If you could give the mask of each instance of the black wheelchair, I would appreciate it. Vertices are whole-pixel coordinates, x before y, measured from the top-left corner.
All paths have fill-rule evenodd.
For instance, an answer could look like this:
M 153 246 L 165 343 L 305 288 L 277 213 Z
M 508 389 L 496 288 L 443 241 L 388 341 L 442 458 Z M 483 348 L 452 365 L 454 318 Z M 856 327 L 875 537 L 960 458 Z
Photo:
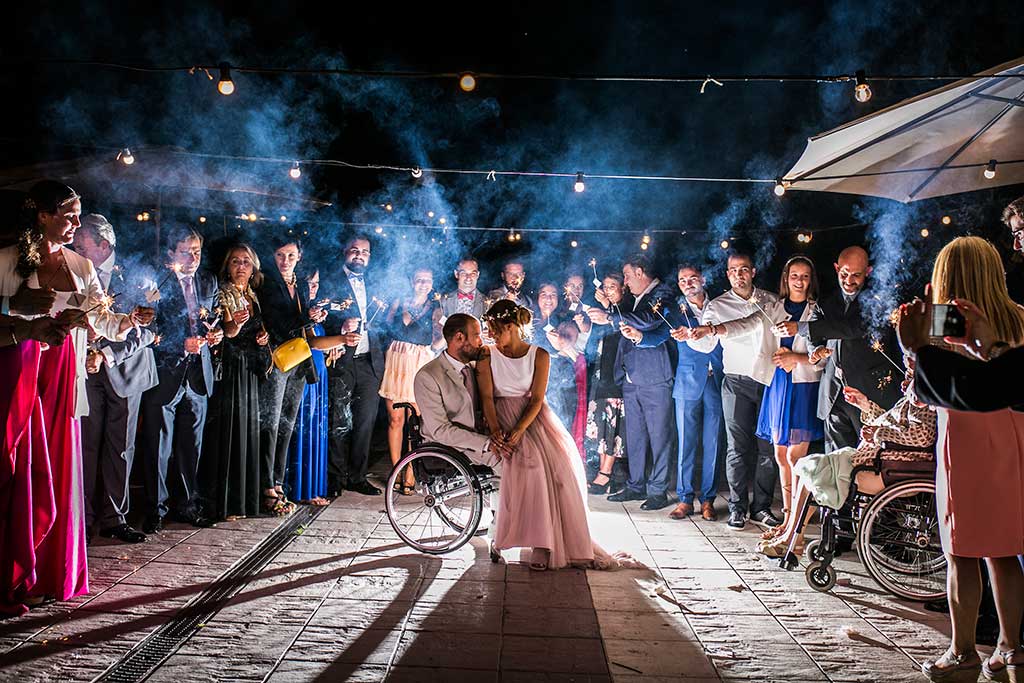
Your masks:
M 934 449 L 883 444 L 882 449 L 872 464 L 855 467 L 851 474 L 851 487 L 847 505 L 838 510 L 820 506 L 809 497 L 798 513 L 797 532 L 803 531 L 812 504 L 820 509 L 821 517 L 821 537 L 806 544 L 805 553 L 811 561 L 805 571 L 807 583 L 815 590 L 828 593 L 837 583 L 837 573 L 833 563 L 841 540 L 853 541 L 864 568 L 876 583 L 897 597 L 921 602 L 942 599 L 946 594 L 946 562 L 940 543 L 935 502 L 934 461 L 909 462 L 886 459 L 885 452 L 928 452 Z M 857 491 L 856 474 L 865 470 L 881 476 L 885 488 L 873 496 Z M 791 570 L 800 566 L 794 551 L 795 535 L 787 553 L 780 561 L 780 567 Z
M 406 415 L 402 458 L 394 465 L 387 482 L 385 502 L 386 514 L 395 532 L 404 543 L 421 552 L 436 555 L 454 552 L 478 533 L 487 498 L 497 490 L 498 478 L 490 468 L 472 463 L 468 457 L 453 448 L 434 442 L 424 442 L 421 430 L 421 420 L 410 403 L 396 403 L 395 408 L 404 410 Z M 413 495 L 405 495 L 395 488 L 405 480 L 407 467 L 411 469 L 415 482 Z

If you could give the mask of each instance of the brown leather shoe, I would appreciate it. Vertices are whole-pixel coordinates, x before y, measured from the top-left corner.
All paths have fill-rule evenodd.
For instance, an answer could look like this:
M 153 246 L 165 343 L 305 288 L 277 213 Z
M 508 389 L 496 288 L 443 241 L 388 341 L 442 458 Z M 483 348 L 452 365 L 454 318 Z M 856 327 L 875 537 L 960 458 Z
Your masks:
M 669 515 L 670 518 L 678 520 L 684 519 L 691 515 L 693 511 L 693 506 L 689 503 L 679 503 Z
M 711 521 L 717 521 L 717 515 L 714 508 L 713 503 L 709 501 L 704 501 L 701 508 L 701 513 L 704 520 Z

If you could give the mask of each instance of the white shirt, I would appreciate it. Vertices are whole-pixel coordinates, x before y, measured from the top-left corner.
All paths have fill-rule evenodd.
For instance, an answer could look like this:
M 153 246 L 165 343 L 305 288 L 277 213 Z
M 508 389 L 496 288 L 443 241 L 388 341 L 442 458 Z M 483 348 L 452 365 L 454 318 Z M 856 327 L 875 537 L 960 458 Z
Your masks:
M 448 354 L 446 350 L 441 353 L 445 358 L 460 375 L 465 367 L 471 365 L 468 363 L 464 363 L 456 359 L 449 354 Z
M 633 308 L 632 310 L 635 312 L 641 298 L 650 292 L 661 283 L 656 277 L 643 291 L 635 296 Z
M 368 324 L 369 319 L 372 315 L 367 309 L 367 302 L 365 282 L 362 276 L 355 278 L 351 276 L 359 275 L 349 270 L 346 265 L 343 269 L 352 288 L 355 299 L 360 311 L 362 312 L 364 324 Z M 355 349 L 355 355 L 361 355 L 369 352 L 369 343 L 367 334 L 362 334 L 360 340 Z
M 772 356 L 778 347 L 778 341 L 771 332 L 771 324 L 758 310 L 754 304 L 730 290 L 709 302 L 703 312 L 701 322 L 705 324 L 723 325 L 727 333 L 721 338 L 710 335 L 699 340 L 686 342 L 694 349 L 704 353 L 712 352 L 718 342 L 722 344 L 724 372 L 751 378 L 766 386 L 770 384 L 775 370 Z M 758 305 L 771 315 L 779 299 L 775 294 L 755 288 L 750 299 L 756 299 Z
M 101 263 L 96 265 L 97 273 L 104 290 L 108 290 L 115 263 L 115 252 L 112 250 L 109 256 Z

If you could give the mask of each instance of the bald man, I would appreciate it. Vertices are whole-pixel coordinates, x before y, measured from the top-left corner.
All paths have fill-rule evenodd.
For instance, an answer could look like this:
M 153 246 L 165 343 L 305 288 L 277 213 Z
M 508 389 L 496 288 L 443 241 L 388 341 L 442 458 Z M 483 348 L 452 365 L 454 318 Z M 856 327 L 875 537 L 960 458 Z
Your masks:
M 844 447 L 857 447 L 861 426 L 860 411 L 842 398 L 845 385 L 857 389 L 886 410 L 900 398 L 900 386 L 902 379 L 886 358 L 872 348 L 873 339 L 870 327 L 863 318 L 859 299 L 872 271 L 868 251 L 858 246 L 851 246 L 842 251 L 834 265 L 840 290 L 819 302 L 818 311 L 809 323 L 784 323 L 790 334 L 799 334 L 811 340 L 811 350 L 819 346 L 827 346 L 832 352 L 824 371 L 819 390 L 818 417 L 825 421 L 826 444 L 829 451 Z M 900 359 L 894 333 L 887 325 L 881 325 L 884 331 L 880 338 L 887 355 Z

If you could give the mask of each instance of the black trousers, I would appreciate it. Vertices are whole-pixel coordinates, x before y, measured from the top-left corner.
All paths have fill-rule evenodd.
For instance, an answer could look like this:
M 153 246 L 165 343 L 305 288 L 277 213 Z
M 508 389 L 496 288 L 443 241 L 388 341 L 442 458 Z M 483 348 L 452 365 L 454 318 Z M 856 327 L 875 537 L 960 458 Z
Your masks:
M 859 444 L 862 425 L 860 417 L 860 409 L 850 404 L 840 395 L 833 405 L 825 422 L 826 449 L 830 452 L 845 447 L 856 448 Z
M 207 397 L 196 393 L 184 377 L 171 400 L 165 403 L 156 398 L 159 386 L 144 394 L 142 404 L 145 452 L 144 463 L 145 486 L 149 504 L 148 515 L 163 517 L 169 510 L 168 500 L 173 494 L 175 507 L 179 514 L 189 516 L 199 512 L 198 472 L 207 410 Z M 175 465 L 173 474 L 168 477 L 172 454 Z
M 366 481 L 370 447 L 380 399 L 379 394 L 380 379 L 374 374 L 369 354 L 353 358 L 348 371 L 332 370 L 329 376 L 329 395 L 330 399 L 328 453 L 328 488 L 330 492 L 339 491 L 347 485 L 355 485 Z
M 727 439 L 726 476 L 730 492 L 729 507 L 731 512 L 739 511 L 746 514 L 749 509 L 753 513 L 771 509 L 778 473 L 771 444 L 755 436 L 757 423 L 765 386 L 753 379 L 745 376 L 726 374 L 722 389 L 722 401 Z M 752 503 L 749 502 L 748 485 L 752 478 L 754 482 Z
M 96 520 L 102 529 L 124 524 L 129 510 L 129 481 L 135 450 L 136 437 L 142 393 L 124 398 L 114 392 L 105 368 L 101 368 L 99 372 L 88 377 L 86 388 L 89 404 L 89 415 L 82 418 L 83 478 L 84 482 L 86 525 L 91 526 Z
M 289 448 L 305 386 L 305 365 L 301 364 L 283 374 L 275 366 L 269 376 L 261 379 L 259 389 L 260 435 L 260 484 L 263 489 L 271 489 L 277 486 L 283 486 L 285 482 Z

